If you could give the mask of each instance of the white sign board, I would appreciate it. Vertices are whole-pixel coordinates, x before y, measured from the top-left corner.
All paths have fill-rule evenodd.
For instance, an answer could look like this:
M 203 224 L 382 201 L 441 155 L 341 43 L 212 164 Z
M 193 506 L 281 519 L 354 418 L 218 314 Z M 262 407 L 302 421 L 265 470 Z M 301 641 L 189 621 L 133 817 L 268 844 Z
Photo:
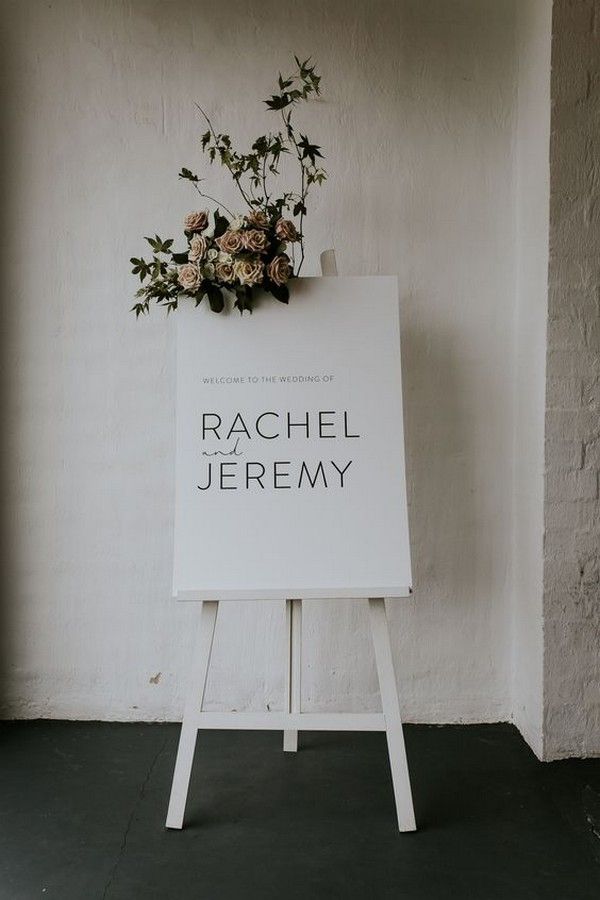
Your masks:
M 197 309 L 182 304 L 177 316 L 177 439 L 174 565 L 174 594 L 186 599 L 408 596 L 411 576 L 404 463 L 398 289 L 394 277 L 319 277 L 294 280 L 288 307 L 266 297 L 251 314 L 214 314 L 203 304 Z

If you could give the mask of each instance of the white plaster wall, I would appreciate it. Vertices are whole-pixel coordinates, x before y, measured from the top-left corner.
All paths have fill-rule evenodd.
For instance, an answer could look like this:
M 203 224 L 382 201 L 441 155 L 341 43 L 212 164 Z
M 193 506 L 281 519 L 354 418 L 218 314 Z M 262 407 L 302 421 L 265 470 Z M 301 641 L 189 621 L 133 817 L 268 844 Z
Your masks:
M 512 495 L 515 238 L 513 164 L 516 85 L 515 5 L 497 0 L 453 0 L 198 2 L 187 0 L 4 2 L 1 17 L 11 25 L 3 46 L 5 115 L 3 318 L 5 494 L 4 537 L 6 584 L 1 604 L 5 646 L 2 694 L 7 715 L 123 719 L 177 719 L 180 715 L 195 609 L 170 600 L 173 427 L 173 328 L 159 313 L 137 324 L 128 311 L 134 283 L 127 262 L 150 229 L 174 235 L 184 213 L 196 205 L 192 191 L 175 177 L 181 165 L 199 165 L 193 100 L 202 99 L 217 122 L 243 141 L 269 125 L 258 103 L 293 53 L 313 54 L 322 69 L 325 97 L 305 112 L 303 125 L 326 147 L 330 180 L 309 220 L 308 275 L 317 271 L 317 252 L 335 241 L 341 273 L 399 273 L 403 304 L 403 353 L 410 512 L 416 592 L 413 601 L 392 605 L 390 616 L 406 719 L 436 722 L 500 720 L 510 717 L 513 609 L 511 598 Z M 276 707 L 282 704 L 282 610 L 275 604 L 227 608 L 220 623 L 208 703 L 228 708 Z M 306 609 L 305 701 L 308 708 L 374 709 L 378 701 L 364 613 L 356 607 L 340 605 Z M 212 172 L 216 192 L 233 201 L 229 184 Z
M 550 117 L 550 61 L 552 10 L 552 0 L 523 0 L 518 5 L 517 23 L 518 77 L 517 125 L 515 138 L 516 294 L 515 321 L 515 367 L 514 528 L 514 577 L 512 703 L 514 720 L 539 757 L 543 754 L 542 716 L 543 696 L 543 582 L 545 378 L 550 174 L 549 151 Z

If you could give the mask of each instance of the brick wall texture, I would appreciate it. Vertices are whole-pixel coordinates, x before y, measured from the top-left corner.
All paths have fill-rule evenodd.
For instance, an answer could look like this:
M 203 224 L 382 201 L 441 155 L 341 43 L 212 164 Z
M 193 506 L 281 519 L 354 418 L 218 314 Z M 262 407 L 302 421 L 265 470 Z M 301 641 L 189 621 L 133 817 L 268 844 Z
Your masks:
M 545 448 L 544 626 L 544 757 L 550 759 L 573 755 L 600 754 L 600 511 L 599 488 L 600 452 L 600 0 L 555 0 L 553 8 L 551 93 L 552 99 L 550 158 L 550 240 Z

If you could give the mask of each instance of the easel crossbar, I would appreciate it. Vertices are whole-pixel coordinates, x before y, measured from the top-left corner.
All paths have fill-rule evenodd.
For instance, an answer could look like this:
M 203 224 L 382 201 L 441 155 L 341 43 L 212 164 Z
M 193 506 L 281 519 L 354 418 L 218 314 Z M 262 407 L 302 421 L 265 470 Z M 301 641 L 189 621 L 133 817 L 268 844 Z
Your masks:
M 197 728 L 202 729 L 291 730 L 306 731 L 330 730 L 347 731 L 386 731 L 386 726 L 384 714 L 318 713 L 303 713 L 293 714 L 273 712 L 263 713 L 237 713 L 202 712 L 197 715 Z

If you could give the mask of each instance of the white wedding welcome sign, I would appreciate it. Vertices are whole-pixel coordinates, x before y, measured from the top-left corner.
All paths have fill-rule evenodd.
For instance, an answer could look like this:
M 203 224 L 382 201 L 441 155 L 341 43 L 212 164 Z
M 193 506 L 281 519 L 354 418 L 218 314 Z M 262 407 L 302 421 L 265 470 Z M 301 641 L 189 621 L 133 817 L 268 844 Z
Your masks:
M 404 463 L 398 289 L 394 277 L 319 277 L 294 280 L 288 307 L 265 297 L 252 315 L 212 314 L 205 304 L 196 309 L 183 306 L 177 313 L 177 428 L 174 593 L 183 599 L 326 597 L 396 597 L 410 594 L 411 576 Z

